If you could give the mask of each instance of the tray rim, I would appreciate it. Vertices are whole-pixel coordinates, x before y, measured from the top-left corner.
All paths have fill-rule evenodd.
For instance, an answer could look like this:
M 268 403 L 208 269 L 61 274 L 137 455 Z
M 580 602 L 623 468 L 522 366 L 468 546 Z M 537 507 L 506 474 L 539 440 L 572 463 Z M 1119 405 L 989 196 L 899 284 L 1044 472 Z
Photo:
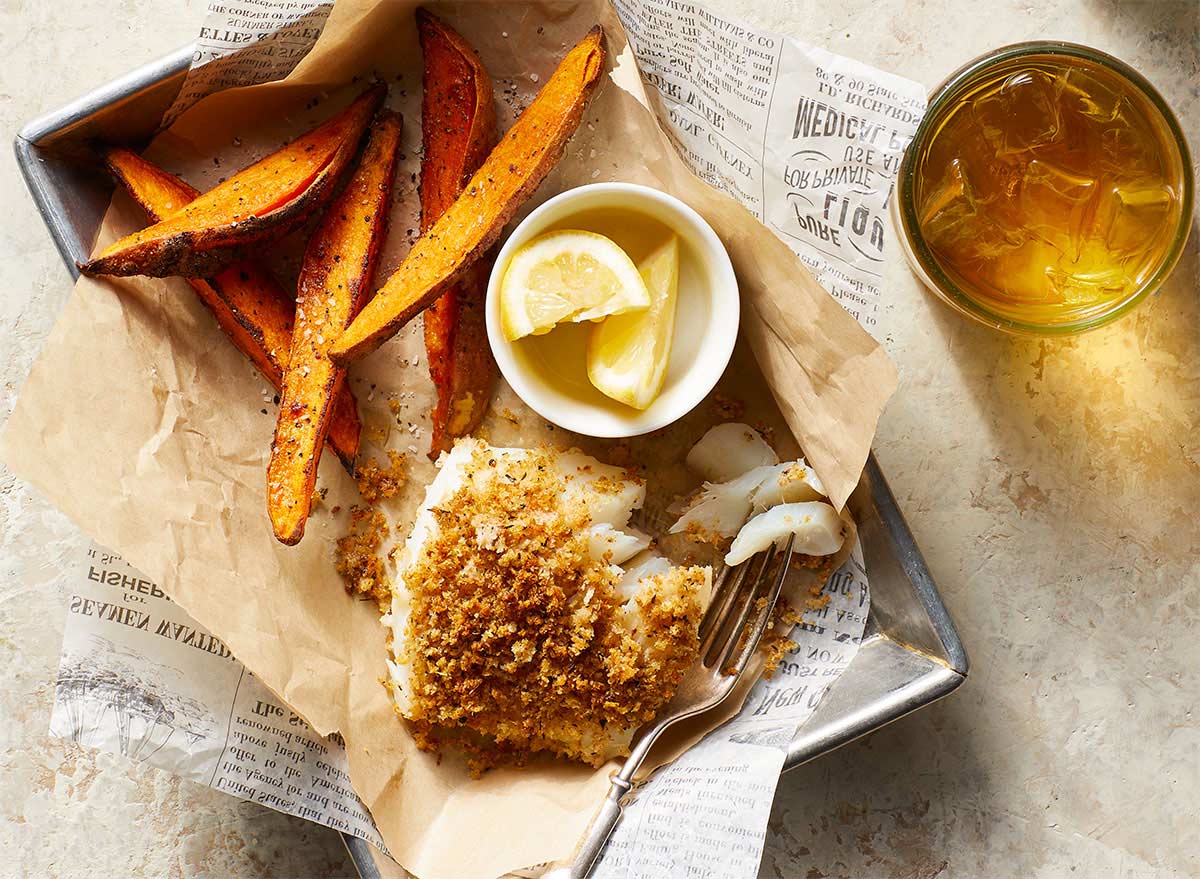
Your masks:
M 815 726 L 807 723 L 792 742 L 783 766 L 784 773 L 868 734 L 950 694 L 966 680 L 970 661 L 951 617 L 872 451 L 865 465 L 863 478 L 869 483 L 871 501 L 886 527 L 897 560 L 912 586 L 918 604 L 930 624 L 945 656 L 930 656 L 898 641 L 892 642 L 928 661 L 930 667 L 891 693 L 853 713 Z M 65 197 L 69 193 L 58 185 L 47 170 L 42 142 L 63 134 L 114 105 L 130 100 L 170 78 L 183 75 L 193 58 L 195 43 L 188 43 L 28 122 L 16 134 L 13 145 L 20 172 L 51 237 L 73 280 L 80 276 L 76 262 L 87 258 L 91 243 L 82 240 L 71 223 Z M 367 841 L 343 833 L 342 837 L 351 858 L 363 879 L 380 879 Z

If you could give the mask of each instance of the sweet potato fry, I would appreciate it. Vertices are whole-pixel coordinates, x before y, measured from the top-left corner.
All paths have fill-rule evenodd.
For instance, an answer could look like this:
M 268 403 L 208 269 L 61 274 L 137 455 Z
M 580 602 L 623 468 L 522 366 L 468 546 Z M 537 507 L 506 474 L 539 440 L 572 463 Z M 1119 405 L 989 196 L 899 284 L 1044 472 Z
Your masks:
M 598 25 L 567 54 L 549 80 L 468 183 L 463 192 L 430 229 L 417 240 L 401 265 L 330 350 L 333 361 L 344 365 L 369 353 L 397 332 L 399 328 L 443 293 L 498 239 L 502 229 L 560 158 L 568 139 L 578 126 L 587 103 L 599 82 L 605 56 L 602 30 Z
M 254 260 L 247 260 L 231 266 L 208 280 L 188 279 L 189 283 L 225 333 L 277 390 L 282 390 L 283 372 L 289 357 L 295 304 L 267 267 Z M 104 158 L 113 175 L 154 221 L 178 210 L 200 195 L 196 189 L 124 147 L 105 150 Z M 327 441 L 347 468 L 352 471 L 359 444 L 361 428 L 356 403 L 349 388 L 345 386 L 337 398 Z
M 483 258 L 466 270 L 450 290 L 425 310 L 425 336 L 431 374 L 437 393 L 437 399 L 431 415 L 431 440 L 428 455 L 432 460 L 451 447 L 455 438 L 470 435 L 486 415 L 498 376 L 498 370 L 488 342 L 485 319 L 485 300 L 491 260 Z M 434 370 L 438 360 L 445 364 L 439 376 Z
M 268 510 L 277 539 L 290 546 L 301 539 L 310 510 L 321 446 L 327 432 L 333 400 L 344 386 L 346 370 L 331 363 L 326 352 L 339 332 L 351 323 L 370 287 L 375 266 L 384 237 L 401 131 L 401 119 L 396 113 L 382 112 L 375 121 L 360 163 L 343 192 L 335 199 L 306 247 L 298 284 L 295 327 L 267 475 Z
M 483 161 L 496 142 L 496 122 L 491 81 L 478 55 L 462 37 L 425 9 L 417 9 L 417 20 L 424 61 L 422 117 L 423 150 L 420 188 L 422 233 L 429 229 L 461 193 L 467 180 Z M 488 344 L 483 317 L 484 300 L 491 260 L 483 257 L 424 312 L 424 336 L 430 373 L 438 398 L 432 412 L 431 458 L 448 449 L 452 439 L 470 433 L 484 417 L 498 372 Z
M 365 91 L 349 107 L 313 130 L 247 168 L 155 224 L 115 242 L 79 268 L 90 275 L 132 275 L 204 277 L 290 232 L 327 200 L 341 174 L 355 156 L 363 133 L 387 89 L 379 84 Z

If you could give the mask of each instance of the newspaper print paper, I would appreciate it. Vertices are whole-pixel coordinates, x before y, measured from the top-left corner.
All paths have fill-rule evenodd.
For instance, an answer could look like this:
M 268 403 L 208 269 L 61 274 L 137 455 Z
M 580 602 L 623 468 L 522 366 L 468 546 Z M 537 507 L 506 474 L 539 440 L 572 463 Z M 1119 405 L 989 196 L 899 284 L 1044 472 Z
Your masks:
M 821 281 L 869 330 L 876 322 L 884 211 L 901 153 L 923 109 L 923 88 L 842 57 L 718 17 L 698 5 L 667 0 L 616 0 L 645 81 L 661 100 L 660 119 L 693 169 L 706 181 L 740 200 L 799 254 Z M 344 753 L 336 737 L 322 740 L 265 689 L 221 645 L 118 557 L 93 546 L 73 581 L 52 728 L 54 734 L 142 760 L 226 792 L 348 832 L 382 847 L 378 832 L 347 782 Z M 758 683 L 741 714 L 638 789 L 596 875 L 607 878 L 673 875 L 755 876 L 773 795 L 789 741 L 857 650 L 869 607 L 866 575 L 858 549 L 830 581 L 828 603 L 791 634 L 798 644 L 774 677 Z M 228 87 L 275 80 L 294 68 L 317 38 L 333 4 L 319 0 L 226 0 L 210 3 L 189 77 L 163 125 L 206 95 Z
M 207 14 L 198 34 L 190 70 L 183 87 L 162 120 L 162 127 L 167 127 L 187 109 L 207 95 L 228 88 L 272 81 L 285 77 L 309 51 L 320 34 L 333 5 L 330 0 L 211 0 Z
M 887 205 L 905 146 L 912 138 L 926 104 L 923 86 L 784 36 L 758 30 L 682 0 L 614 0 L 645 81 L 661 101 L 660 116 L 686 161 L 705 181 L 742 202 L 797 253 L 818 280 L 869 331 L 875 331 L 880 303 Z
M 343 744 L 337 736 L 322 738 L 254 678 L 220 641 L 189 617 L 155 585 L 113 553 L 93 544 L 67 583 L 68 611 L 51 723 L 51 734 L 87 746 L 121 754 L 233 795 L 352 834 L 384 848 L 370 816 L 350 787 Z

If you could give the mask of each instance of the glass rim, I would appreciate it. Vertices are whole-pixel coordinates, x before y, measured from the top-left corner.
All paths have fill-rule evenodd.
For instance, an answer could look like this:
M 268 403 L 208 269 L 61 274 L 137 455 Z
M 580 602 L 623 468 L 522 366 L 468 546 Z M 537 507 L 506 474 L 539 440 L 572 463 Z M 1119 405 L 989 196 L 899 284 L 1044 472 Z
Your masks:
M 897 204 L 902 234 L 906 240 L 906 252 L 950 305 L 987 325 L 1007 332 L 1040 335 L 1069 335 L 1097 328 L 1121 317 L 1162 285 L 1180 260 L 1190 233 L 1194 182 L 1189 148 L 1181 127 L 1169 104 L 1146 78 L 1128 64 L 1102 51 L 1079 44 L 1061 41 L 1030 41 L 1007 45 L 978 56 L 957 69 L 932 90 L 926 110 L 903 156 L 897 178 Z M 923 142 L 927 140 L 940 111 L 983 72 L 1001 63 L 1033 55 L 1083 58 L 1105 67 L 1128 82 L 1146 97 L 1162 119 L 1179 154 L 1183 175 L 1180 216 L 1171 244 L 1156 270 L 1134 291 L 1108 311 L 1073 321 L 1053 324 L 1024 321 L 994 312 L 963 292 L 941 268 L 921 233 L 916 211 L 914 158 Z

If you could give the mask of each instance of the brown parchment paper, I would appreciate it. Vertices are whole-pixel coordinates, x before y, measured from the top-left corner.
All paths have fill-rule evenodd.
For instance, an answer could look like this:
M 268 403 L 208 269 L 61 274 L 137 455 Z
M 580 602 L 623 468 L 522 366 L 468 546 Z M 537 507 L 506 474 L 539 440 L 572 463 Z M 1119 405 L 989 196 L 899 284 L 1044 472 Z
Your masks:
M 547 760 L 470 779 L 459 762 L 417 752 L 378 681 L 386 675 L 384 633 L 373 605 L 347 597 L 332 565 L 333 547 L 358 492 L 332 455 L 322 460 L 319 484 L 329 492 L 299 547 L 283 547 L 273 539 L 265 510 L 265 463 L 274 424 L 273 392 L 222 335 L 186 285 L 178 279 L 80 279 L 24 386 L 0 448 L 7 463 L 102 544 L 117 550 L 223 641 L 249 669 L 324 735 L 339 730 L 346 742 L 352 780 L 398 862 L 425 879 L 481 879 L 563 856 L 572 849 L 607 786 L 607 772 Z M 840 506 L 858 481 L 880 411 L 895 385 L 895 373 L 879 346 L 814 282 L 791 251 L 738 204 L 705 186 L 684 167 L 650 111 L 617 16 L 604 0 L 574 3 L 471 3 L 433 7 L 477 46 L 494 79 L 502 125 L 512 120 L 563 54 L 598 20 L 607 30 L 611 72 L 565 157 L 526 209 L 567 187 L 600 180 L 629 180 L 657 186 L 686 200 L 712 223 L 734 259 L 743 302 L 741 341 L 719 393 L 670 430 L 617 447 L 552 430 L 502 388 L 483 431 L 496 444 L 536 441 L 580 446 L 607 461 L 644 463 L 662 498 L 695 487 L 678 465 L 678 451 L 731 412 L 714 404 L 727 397 L 745 404 L 745 419 L 773 431 L 781 455 L 795 455 L 798 443 Z M 203 189 L 339 108 L 357 91 L 350 83 L 379 75 L 393 84 L 390 103 L 405 112 L 405 153 L 380 278 L 400 260 L 416 228 L 420 63 L 408 0 L 339 0 L 317 45 L 285 81 L 215 94 L 193 107 L 151 146 L 149 155 Z M 411 452 L 411 487 L 393 506 L 401 522 L 433 472 L 425 457 L 430 389 L 416 322 L 351 373 L 369 433 L 389 447 Z M 140 211 L 119 194 L 104 220 L 97 246 L 146 224 Z M 280 248 L 280 274 L 293 269 L 300 238 Z

